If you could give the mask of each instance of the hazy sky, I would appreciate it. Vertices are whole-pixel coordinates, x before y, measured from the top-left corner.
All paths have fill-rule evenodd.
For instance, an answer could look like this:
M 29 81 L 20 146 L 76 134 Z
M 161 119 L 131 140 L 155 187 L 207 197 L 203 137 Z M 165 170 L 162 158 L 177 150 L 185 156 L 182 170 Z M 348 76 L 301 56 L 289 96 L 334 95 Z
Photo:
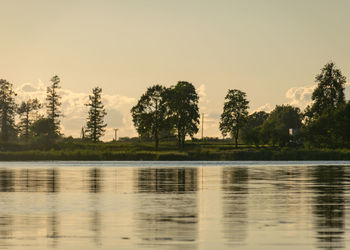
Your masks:
M 0 77 L 12 82 L 19 93 L 18 100 L 31 96 L 45 96 L 45 89 L 54 73 L 60 76 L 64 99 L 64 110 L 63 127 L 66 134 L 78 135 L 86 115 L 84 104 L 93 86 L 102 86 L 108 114 L 108 128 L 120 127 L 120 136 L 131 136 L 136 134 L 131 124 L 130 109 L 147 87 L 155 84 L 172 85 L 181 79 L 195 84 L 201 96 L 200 110 L 206 113 L 205 135 L 219 136 L 218 122 L 227 89 L 239 89 L 247 93 L 252 112 L 263 107 L 268 110 L 277 104 L 290 103 L 303 107 L 309 99 L 315 76 L 327 61 L 333 60 L 346 76 L 350 77 L 350 44 L 349 19 L 350 1 L 300 0 L 213 1 L 151 0 L 134 1 L 46 0 L 0 0 L 0 30 L 1 34 L 0 51 Z M 112 133 L 110 129 L 105 138 L 111 138 Z

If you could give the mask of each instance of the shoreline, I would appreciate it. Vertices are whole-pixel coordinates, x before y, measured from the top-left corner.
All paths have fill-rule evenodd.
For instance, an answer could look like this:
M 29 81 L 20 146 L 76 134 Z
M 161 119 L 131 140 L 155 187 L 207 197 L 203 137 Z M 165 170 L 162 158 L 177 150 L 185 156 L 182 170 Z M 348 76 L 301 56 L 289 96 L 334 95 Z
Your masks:
M 284 149 L 260 149 L 248 150 L 238 149 L 230 151 L 218 151 L 214 152 L 208 151 L 134 151 L 131 152 L 106 150 L 105 151 L 93 150 L 52 150 L 46 151 L 38 150 L 16 151 L 0 151 L 0 161 L 216 161 L 220 162 L 235 161 L 323 161 L 350 161 L 350 149 L 329 150 L 317 149 L 314 150 L 282 148 Z

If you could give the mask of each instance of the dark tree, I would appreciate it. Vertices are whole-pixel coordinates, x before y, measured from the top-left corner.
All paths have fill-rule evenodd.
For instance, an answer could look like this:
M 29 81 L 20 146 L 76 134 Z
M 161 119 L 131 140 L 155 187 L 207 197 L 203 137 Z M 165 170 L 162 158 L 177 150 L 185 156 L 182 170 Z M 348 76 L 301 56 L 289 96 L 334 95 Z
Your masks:
M 13 88 L 12 84 L 7 81 L 3 79 L 0 79 L 0 116 L 1 139 L 6 142 L 10 137 L 11 135 L 15 135 L 15 117 L 17 106 L 15 103 L 14 98 L 16 94 L 13 90 Z
M 241 136 L 243 141 L 247 144 L 254 144 L 255 146 L 259 146 L 259 144 L 263 141 L 264 141 L 262 136 L 261 133 L 261 129 L 262 125 L 267 118 L 268 118 L 269 114 L 263 111 L 259 111 L 261 112 L 255 112 L 247 117 L 246 123 L 243 128 L 242 131 Z
M 337 69 L 334 63 L 330 62 L 325 65 L 321 70 L 321 73 L 317 75 L 315 79 L 318 84 L 312 95 L 313 102 L 311 107 L 307 107 L 306 111 L 306 115 L 311 119 L 317 119 L 324 111 L 335 109 L 341 105 L 345 104 L 345 100 L 344 89 L 346 81 L 346 77 L 342 75 L 341 70 Z
M 47 88 L 47 95 L 46 99 L 47 103 L 46 105 L 47 109 L 47 116 L 49 120 L 50 118 L 52 125 L 49 127 L 53 129 L 49 132 L 49 137 L 53 138 L 59 135 L 60 135 L 60 122 L 59 117 L 61 116 L 61 112 L 60 109 L 61 103 L 60 101 L 61 97 L 58 93 L 58 89 L 60 88 L 59 83 L 60 83 L 60 79 L 57 75 L 51 78 L 52 85 Z
M 165 92 L 166 88 L 160 85 L 155 85 L 148 88 L 145 94 L 143 94 L 138 102 L 131 110 L 134 125 L 136 128 L 140 136 L 150 137 L 154 139 L 155 145 L 156 150 L 158 150 L 160 132 L 167 127 L 168 123 L 166 117 Z
M 350 104 L 349 102 L 339 107 L 335 110 L 330 110 L 321 114 L 318 118 L 313 120 L 307 124 L 308 125 L 301 130 L 301 136 L 306 146 L 320 148 L 342 148 L 350 146 L 350 132 L 348 128 L 350 127 Z
M 18 126 L 20 130 L 21 135 L 24 136 L 26 141 L 27 141 L 29 137 L 30 127 L 33 122 L 34 118 L 32 113 L 35 111 L 39 110 L 41 108 L 41 104 L 39 103 L 38 99 L 29 99 L 29 100 L 25 102 L 23 101 L 17 110 L 17 114 L 18 113 L 20 117 L 20 121 Z
M 235 146 L 238 147 L 238 143 L 239 133 L 241 129 L 244 125 L 246 121 L 248 114 L 249 102 L 246 98 L 246 93 L 236 89 L 228 90 L 228 94 L 226 95 L 225 100 L 223 111 L 220 121 L 219 128 L 224 137 L 229 133 L 235 141 Z
M 31 134 L 35 137 L 44 137 L 48 140 L 51 139 L 47 137 L 49 137 L 51 132 L 52 132 L 53 128 L 52 129 L 53 124 L 51 120 L 51 119 L 42 117 L 38 119 L 31 124 L 30 129 Z
M 168 108 L 167 113 L 171 122 L 175 129 L 177 134 L 179 147 L 183 147 L 184 145 L 186 136 L 188 135 L 191 137 L 198 132 L 199 120 L 199 111 L 198 104 L 199 98 L 195 88 L 192 84 L 184 81 L 179 81 L 176 85 L 169 88 L 166 92 L 166 100 Z
M 91 139 L 93 142 L 97 142 L 104 134 L 106 125 L 104 122 L 104 118 L 107 113 L 106 112 L 102 103 L 101 97 L 102 89 L 103 88 L 96 87 L 91 91 L 93 91 L 92 95 L 89 95 L 89 103 L 85 105 L 90 108 L 88 114 L 87 122 L 86 127 L 87 127 L 85 131 L 87 133 L 87 137 Z
M 273 145 L 277 144 L 277 143 L 281 146 L 285 146 L 290 140 L 289 129 L 301 129 L 301 114 L 299 108 L 288 105 L 277 105 L 275 109 L 271 112 L 267 120 L 263 123 L 262 128 L 262 132 L 265 136 L 269 138 Z

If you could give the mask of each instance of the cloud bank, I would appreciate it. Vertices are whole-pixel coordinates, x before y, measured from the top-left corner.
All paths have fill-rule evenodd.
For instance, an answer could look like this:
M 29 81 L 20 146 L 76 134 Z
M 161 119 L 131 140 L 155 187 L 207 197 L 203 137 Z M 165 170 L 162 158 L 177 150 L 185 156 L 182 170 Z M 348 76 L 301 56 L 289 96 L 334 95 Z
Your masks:
M 102 101 L 105 107 L 107 114 L 105 118 L 107 125 L 105 136 L 101 139 L 106 140 L 111 140 L 114 136 L 113 128 L 120 128 L 119 136 L 133 136 L 137 134 L 132 124 L 132 121 L 130 115 L 130 110 L 136 101 L 137 99 L 116 94 L 114 95 L 107 95 L 102 92 Z M 59 93 L 62 98 L 61 100 L 62 104 L 61 109 L 63 117 L 61 119 L 61 128 L 65 136 L 80 137 L 81 128 L 86 124 L 86 120 L 88 109 L 84 104 L 88 103 L 88 97 L 90 93 L 76 92 L 66 89 L 60 89 Z M 27 100 L 31 98 L 38 98 L 41 103 L 45 103 L 46 93 L 47 86 L 43 82 L 39 81 L 36 84 L 28 83 L 23 84 L 16 89 L 15 90 L 17 94 L 17 102 L 19 103 Z M 45 113 L 45 108 L 40 112 Z

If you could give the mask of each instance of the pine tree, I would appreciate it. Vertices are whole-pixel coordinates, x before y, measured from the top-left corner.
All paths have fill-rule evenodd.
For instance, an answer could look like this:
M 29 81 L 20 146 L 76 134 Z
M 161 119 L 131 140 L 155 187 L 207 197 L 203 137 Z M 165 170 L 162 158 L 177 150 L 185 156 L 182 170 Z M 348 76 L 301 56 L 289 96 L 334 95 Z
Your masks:
M 52 128 L 49 135 L 52 138 L 58 136 L 60 133 L 60 122 L 59 117 L 61 116 L 60 105 L 61 107 L 61 103 L 60 101 L 61 97 L 57 92 L 60 87 L 59 85 L 60 81 L 60 79 L 56 74 L 55 76 L 51 78 L 52 85 L 51 86 L 47 88 L 47 95 L 46 99 L 47 103 L 46 105 L 47 109 L 47 113 L 48 119 L 52 120 L 51 121 L 51 125 L 50 127 Z
M 88 114 L 87 123 L 85 132 L 86 132 L 88 138 L 89 138 L 94 142 L 98 142 L 99 138 L 103 136 L 105 131 L 105 127 L 108 125 L 104 123 L 104 116 L 107 114 L 102 103 L 101 97 L 102 89 L 103 88 L 95 87 L 93 91 L 92 95 L 89 95 L 89 103 L 85 105 L 89 107 L 90 107 Z
M 14 99 L 15 95 L 16 95 L 14 91 L 13 92 L 12 84 L 5 80 L 4 79 L 0 79 L 0 119 L 1 139 L 4 141 L 8 141 L 8 140 L 11 135 L 15 135 L 15 117 L 17 106 L 15 103 Z
M 38 111 L 41 107 L 41 105 L 38 99 L 30 99 L 25 102 L 23 101 L 19 107 L 17 111 L 20 117 L 20 121 L 18 126 L 20 130 L 20 135 L 24 136 L 25 140 L 28 140 L 30 127 L 33 122 L 33 111 Z

